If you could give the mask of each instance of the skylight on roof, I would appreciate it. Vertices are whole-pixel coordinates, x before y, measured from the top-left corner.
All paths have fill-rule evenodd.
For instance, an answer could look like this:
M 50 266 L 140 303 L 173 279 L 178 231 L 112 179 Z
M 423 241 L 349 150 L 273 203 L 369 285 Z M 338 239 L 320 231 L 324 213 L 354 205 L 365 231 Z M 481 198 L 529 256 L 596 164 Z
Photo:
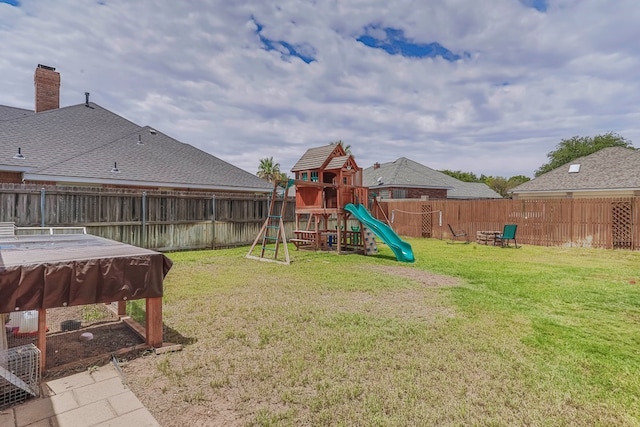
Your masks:
M 569 173 L 578 173 L 580 170 L 580 164 L 571 164 L 569 168 Z

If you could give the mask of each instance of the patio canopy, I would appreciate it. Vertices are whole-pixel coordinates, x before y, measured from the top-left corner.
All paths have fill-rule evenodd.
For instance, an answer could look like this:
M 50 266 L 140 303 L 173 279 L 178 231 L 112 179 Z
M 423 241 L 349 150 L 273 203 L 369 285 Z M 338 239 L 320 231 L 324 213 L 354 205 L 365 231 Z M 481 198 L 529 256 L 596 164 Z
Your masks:
M 172 261 L 160 253 L 87 234 L 56 234 L 52 235 L 23 235 L 0 237 L 0 313 L 99 303 L 105 303 L 135 299 L 163 297 L 163 278 L 172 266 Z

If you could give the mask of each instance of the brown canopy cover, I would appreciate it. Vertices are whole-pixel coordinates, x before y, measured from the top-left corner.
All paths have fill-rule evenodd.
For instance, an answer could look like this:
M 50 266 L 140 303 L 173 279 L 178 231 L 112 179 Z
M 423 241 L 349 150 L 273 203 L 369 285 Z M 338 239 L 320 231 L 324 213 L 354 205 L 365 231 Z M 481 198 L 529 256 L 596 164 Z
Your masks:
M 6 312 L 110 302 L 123 300 L 159 297 L 163 296 L 163 280 L 173 262 L 161 253 L 90 235 L 7 236 L 0 239 L 0 313 Z

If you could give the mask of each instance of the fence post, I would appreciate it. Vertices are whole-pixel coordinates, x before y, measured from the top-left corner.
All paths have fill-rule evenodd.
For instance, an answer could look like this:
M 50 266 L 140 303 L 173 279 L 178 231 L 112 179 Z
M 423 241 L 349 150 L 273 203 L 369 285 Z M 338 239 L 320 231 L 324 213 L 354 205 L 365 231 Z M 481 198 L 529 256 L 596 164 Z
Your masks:
M 147 235 L 146 222 L 147 200 L 147 192 L 143 192 L 142 195 L 142 211 L 141 215 L 142 237 L 142 244 L 144 248 L 148 248 Z
M 573 221 L 574 219 L 574 213 L 573 208 L 574 210 L 574 201 L 573 196 L 569 199 L 570 205 L 570 216 L 569 225 L 570 223 L 569 230 L 569 235 L 570 247 L 574 247 L 573 239 L 574 225 Z
M 40 191 L 40 200 L 41 218 L 41 222 L 40 226 L 45 228 L 45 194 L 46 190 L 43 186 Z
M 212 196 L 212 249 L 215 249 L 215 239 L 216 235 L 215 231 L 216 225 L 216 197 L 214 193 Z

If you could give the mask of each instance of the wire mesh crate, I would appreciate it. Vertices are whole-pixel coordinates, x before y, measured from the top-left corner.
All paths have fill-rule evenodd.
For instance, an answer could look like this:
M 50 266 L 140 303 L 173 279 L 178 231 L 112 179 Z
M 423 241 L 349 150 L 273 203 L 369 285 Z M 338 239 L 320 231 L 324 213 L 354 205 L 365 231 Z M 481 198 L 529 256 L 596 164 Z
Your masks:
M 59 307 L 47 309 L 45 314 L 46 332 L 46 355 L 41 354 L 40 358 L 45 360 L 41 376 L 45 380 L 80 372 L 90 367 L 108 361 L 113 353 L 124 354 L 129 350 L 135 352 L 138 346 L 144 344 L 144 340 L 125 322 L 117 314 L 117 303 L 113 310 L 107 305 L 103 303 L 77 306 Z M 32 312 L 12 312 L 9 321 L 5 326 L 8 347 L 13 348 L 28 344 L 38 345 L 38 311 Z
M 0 409 L 15 405 L 24 401 L 29 398 L 39 396 L 40 390 L 40 351 L 34 344 L 28 344 L 20 346 L 14 347 L 5 350 L 0 350 Z

